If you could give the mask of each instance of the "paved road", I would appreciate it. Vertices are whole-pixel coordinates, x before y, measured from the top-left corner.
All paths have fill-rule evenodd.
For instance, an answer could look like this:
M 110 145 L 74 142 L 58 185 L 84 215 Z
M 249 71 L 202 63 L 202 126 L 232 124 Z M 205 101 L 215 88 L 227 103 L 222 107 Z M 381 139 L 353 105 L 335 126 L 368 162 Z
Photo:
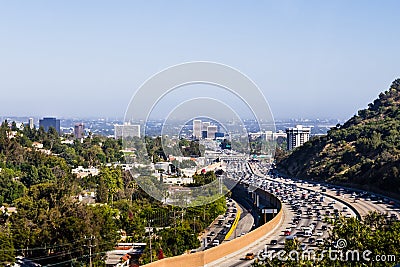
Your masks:
M 283 205 L 282 210 L 283 210 L 283 214 L 282 218 L 280 222 L 271 232 L 266 235 L 261 239 L 229 255 L 211 263 L 206 265 L 208 267 L 217 267 L 240 266 L 250 266 L 252 261 L 246 261 L 242 260 L 245 254 L 252 251 L 258 251 L 264 248 L 265 244 L 266 244 L 272 239 L 276 236 L 278 236 L 282 233 L 282 229 L 285 229 L 286 227 L 290 227 L 294 215 L 286 205 Z
M 253 261 L 247 261 L 243 260 L 246 253 L 251 252 L 257 254 L 266 247 L 270 250 L 277 249 L 281 249 L 284 245 L 285 236 L 283 234 L 284 230 L 290 229 L 292 235 L 302 231 L 301 226 L 308 226 L 312 223 L 317 224 L 312 236 L 314 239 L 327 237 L 328 231 L 321 230 L 324 225 L 329 229 L 329 225 L 319 220 L 316 220 L 314 216 L 307 216 L 305 212 L 305 206 L 301 208 L 302 212 L 300 221 L 297 225 L 293 223 L 293 218 L 296 216 L 293 207 L 286 202 L 282 202 L 283 217 L 279 224 L 270 232 L 262 238 L 251 244 L 206 266 L 212 267 L 245 266 L 250 266 Z M 308 193 L 315 192 L 326 195 L 321 205 L 316 209 L 323 214 L 329 209 L 337 209 L 342 215 L 353 216 L 357 216 L 353 209 L 362 216 L 366 215 L 369 212 L 374 210 L 382 213 L 395 214 L 400 218 L 400 209 L 397 203 L 390 205 L 387 200 L 386 203 L 379 203 L 362 197 L 356 201 L 352 198 L 350 193 L 343 192 L 341 196 L 337 196 L 335 190 L 305 183 L 301 183 L 296 180 L 292 180 L 277 178 L 273 178 L 266 175 L 261 172 L 256 165 L 251 165 L 252 171 L 256 177 L 248 177 L 251 183 L 259 182 L 263 180 L 273 181 L 279 184 L 296 184 L 297 188 Z M 309 248 L 311 248 L 316 245 L 309 241 L 309 237 L 300 237 L 299 240 Z M 278 245 L 271 245 L 271 240 L 278 240 Z M 333 199 L 338 197 L 342 202 Z M 241 179 L 242 182 L 246 180 L 248 176 L 244 179 Z M 322 188 L 327 191 L 322 193 Z M 318 232 L 323 232 L 321 237 Z M 329 208 L 329 203 L 332 206 Z M 257 185 L 261 188 L 263 186 Z

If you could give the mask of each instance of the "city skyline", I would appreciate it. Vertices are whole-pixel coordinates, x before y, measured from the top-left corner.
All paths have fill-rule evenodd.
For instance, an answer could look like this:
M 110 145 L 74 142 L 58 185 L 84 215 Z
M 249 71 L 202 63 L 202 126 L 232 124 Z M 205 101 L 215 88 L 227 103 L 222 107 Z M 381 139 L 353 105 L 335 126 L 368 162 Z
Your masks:
M 261 89 L 269 103 L 275 118 L 313 118 L 317 117 L 349 119 L 358 109 L 365 107 L 398 76 L 396 63 L 399 59 L 396 45 L 399 41 L 396 11 L 400 3 L 388 0 L 384 4 L 360 1 L 327 3 L 314 2 L 254 3 L 250 5 L 237 2 L 229 5 L 225 2 L 180 3 L 174 2 L 164 3 L 156 1 L 149 4 L 126 2 L 118 5 L 105 2 L 87 2 L 49 3 L 41 2 L 3 3 L 0 13 L 0 28 L 2 45 L 0 70 L 3 75 L 0 84 L 3 93 L 0 112 L 3 116 L 45 116 L 68 117 L 84 116 L 97 117 L 123 117 L 130 98 L 143 82 L 156 73 L 170 66 L 184 62 L 202 60 L 219 62 L 234 67 L 250 77 Z M 188 92 L 185 97 L 197 97 L 196 93 Z M 162 118 L 166 110 L 161 109 L 158 117 Z M 17 105 L 8 99 L 18 99 Z M 178 98 L 177 102 L 184 102 L 184 97 Z M 171 99 L 166 99 L 167 103 L 175 104 Z

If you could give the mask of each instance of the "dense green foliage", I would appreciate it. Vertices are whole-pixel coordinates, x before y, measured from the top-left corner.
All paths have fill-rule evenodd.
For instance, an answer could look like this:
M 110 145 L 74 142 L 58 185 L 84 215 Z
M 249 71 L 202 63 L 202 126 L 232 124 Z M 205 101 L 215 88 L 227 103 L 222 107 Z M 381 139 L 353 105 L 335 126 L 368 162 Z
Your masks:
M 201 149 L 202 149 L 199 143 L 199 141 L 191 141 L 184 139 L 180 139 L 179 144 L 179 146 L 181 150 L 182 155 L 186 157 L 200 157 L 201 155 Z
M 200 174 L 195 174 L 193 175 L 193 179 L 194 183 L 189 186 L 200 186 L 208 184 L 216 180 L 216 176 L 214 172 L 210 171 L 206 172 L 204 172 Z
M 17 212 L 9 214 L 0 212 L 0 266 L 14 261 L 16 256 L 21 255 L 41 264 L 57 264 L 61 266 L 86 264 L 89 260 L 89 244 L 92 249 L 92 261 L 102 265 L 106 251 L 112 250 L 118 241 L 149 243 L 149 237 L 145 232 L 145 227 L 149 225 L 158 229 L 152 234 L 155 244 L 152 251 L 155 256 L 157 249 L 162 248 L 166 256 L 177 255 L 199 246 L 198 233 L 207 226 L 220 214 L 225 212 L 225 202 L 224 198 L 210 204 L 194 208 L 174 210 L 171 206 L 166 206 L 148 196 L 137 184 L 130 173 L 111 163 L 123 163 L 122 141 L 99 136 L 91 136 L 81 142 L 70 136 L 60 137 L 52 127 L 47 134 L 42 128 L 37 130 L 26 127 L 18 129 L 14 123 L 3 122 L 0 129 L 0 206 L 16 207 Z M 71 172 L 78 166 L 94 166 L 100 169 L 99 175 L 79 178 Z M 148 138 L 153 150 L 154 155 L 162 155 L 158 149 L 159 140 Z M 96 199 L 87 198 L 83 201 L 79 201 L 79 196 L 95 191 Z M 143 262 L 149 262 L 149 248 L 143 258 Z M 34 142 L 43 143 L 43 149 L 37 147 Z M 125 239 L 121 239 L 121 233 L 126 233 Z
M 378 189 L 400 194 L 400 111 L 399 107 L 400 101 L 400 79 L 393 81 L 390 89 L 380 94 L 378 99 L 369 105 L 367 109 L 361 110 L 353 117 L 342 125 L 338 125 L 330 130 L 326 136 L 314 138 L 278 162 L 278 169 L 283 173 L 298 177 L 312 179 L 323 179 L 331 182 L 346 183 L 357 185 L 367 185 L 366 189 Z

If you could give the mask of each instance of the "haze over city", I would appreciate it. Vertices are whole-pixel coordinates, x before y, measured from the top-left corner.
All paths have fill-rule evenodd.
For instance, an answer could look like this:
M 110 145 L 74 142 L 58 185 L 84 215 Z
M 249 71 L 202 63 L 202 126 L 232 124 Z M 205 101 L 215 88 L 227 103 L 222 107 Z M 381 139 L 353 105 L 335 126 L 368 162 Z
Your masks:
M 399 2 L 336 1 L 332 2 L 307 1 L 260 2 L 248 3 L 235 1 L 177 2 L 150 1 L 142 2 L 74 1 L 62 2 L 40 1 L 2 1 L 0 9 L 1 74 L 0 85 L 2 96 L 0 103 L 0 112 L 2 116 L 115 117 L 123 117 L 130 98 L 145 80 L 166 67 L 184 62 L 201 60 L 218 62 L 234 67 L 253 79 L 265 95 L 276 118 L 333 118 L 348 119 L 359 109 L 365 107 L 397 77 L 399 57 L 398 46 L 400 37 L 398 23 Z M 160 118 L 170 111 L 170 106 L 201 94 L 202 86 L 197 86 L 197 93 L 190 88 L 166 100 L 157 112 Z M 209 96 L 213 88 L 204 88 L 204 95 Z

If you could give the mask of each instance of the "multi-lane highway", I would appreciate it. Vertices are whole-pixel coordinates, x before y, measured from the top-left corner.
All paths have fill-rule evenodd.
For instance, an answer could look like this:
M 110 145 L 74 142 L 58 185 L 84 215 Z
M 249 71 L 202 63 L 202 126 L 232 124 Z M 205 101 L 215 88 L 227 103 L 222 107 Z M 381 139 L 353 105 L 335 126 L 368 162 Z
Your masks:
M 324 221 L 325 218 L 335 218 L 336 216 L 359 217 L 366 215 L 369 211 L 376 211 L 387 214 L 390 218 L 395 219 L 399 218 L 399 206 L 394 202 L 382 196 L 376 196 L 370 193 L 357 191 L 357 190 L 346 188 L 336 188 L 327 184 L 310 183 L 299 180 L 268 176 L 269 168 L 257 162 L 247 163 L 236 163 L 228 169 L 227 173 L 230 179 L 234 179 L 240 184 L 255 187 L 273 194 L 279 198 L 282 204 L 283 217 L 278 226 L 264 237 L 234 253 L 209 264 L 206 266 L 250 266 L 253 260 L 244 260 L 246 253 L 252 253 L 257 256 L 266 251 L 278 251 L 283 248 L 286 239 L 296 237 L 299 241 L 303 250 L 314 250 L 319 243 L 323 243 L 329 232 L 330 225 Z

